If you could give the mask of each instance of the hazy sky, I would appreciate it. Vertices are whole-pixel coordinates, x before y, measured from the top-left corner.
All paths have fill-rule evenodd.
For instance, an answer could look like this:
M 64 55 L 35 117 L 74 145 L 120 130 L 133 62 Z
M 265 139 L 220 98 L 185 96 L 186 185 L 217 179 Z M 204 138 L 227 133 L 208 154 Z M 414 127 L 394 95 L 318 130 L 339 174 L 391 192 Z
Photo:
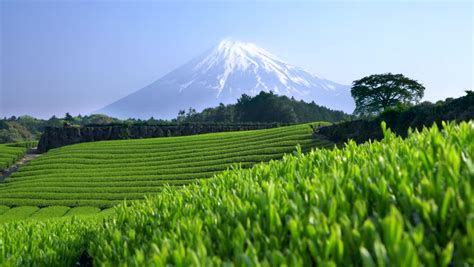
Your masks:
M 87 114 L 147 85 L 228 37 L 255 43 L 291 64 L 302 67 L 318 75 L 339 83 L 349 84 L 354 80 L 370 74 L 387 72 L 402 73 L 426 85 L 425 99 L 431 101 L 463 95 L 465 89 L 473 89 L 473 42 L 474 6 L 471 1 L 457 2 L 374 2 L 258 2 L 158 2 L 78 1 L 48 2 L 0 1 L 1 30 L 0 41 L 0 117 L 26 114 L 47 118 L 54 114 L 62 116 L 66 112 Z

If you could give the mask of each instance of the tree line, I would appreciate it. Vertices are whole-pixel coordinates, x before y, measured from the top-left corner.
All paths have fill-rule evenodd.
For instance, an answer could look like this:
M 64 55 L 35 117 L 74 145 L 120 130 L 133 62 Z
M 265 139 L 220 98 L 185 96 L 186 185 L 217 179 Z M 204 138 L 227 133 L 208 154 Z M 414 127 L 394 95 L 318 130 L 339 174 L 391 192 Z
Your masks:
M 261 92 L 254 97 L 244 94 L 238 99 L 236 104 L 225 105 L 221 103 L 219 106 L 207 108 L 199 112 L 192 108 L 187 111 L 181 110 L 175 119 L 169 120 L 156 119 L 152 117 L 146 120 L 130 118 L 123 120 L 100 114 L 94 114 L 86 116 L 73 116 L 68 113 L 62 118 L 54 116 L 47 120 L 34 118 L 30 116 L 11 117 L 0 120 L 0 143 L 17 142 L 38 139 L 46 127 L 56 127 L 121 124 L 146 124 L 150 125 L 165 124 L 196 123 L 281 123 L 288 124 L 318 121 L 336 122 L 358 118 L 374 118 L 385 112 L 406 110 L 419 103 L 424 94 L 425 87 L 417 81 L 400 74 L 385 73 L 371 75 L 354 81 L 351 88 L 351 94 L 354 99 L 356 106 L 352 116 L 341 111 L 332 110 L 326 107 L 317 105 L 314 101 L 309 103 L 284 96 L 279 96 L 271 92 Z
M 332 110 L 322 106 L 317 105 L 314 101 L 307 103 L 301 100 L 300 101 L 284 96 L 279 96 L 271 92 L 265 92 L 263 91 L 254 97 L 244 94 L 238 99 L 236 104 L 225 105 L 221 103 L 218 107 L 204 109 L 202 112 L 197 113 L 194 109 L 190 108 L 186 113 L 183 109 L 178 113 L 177 122 L 216 122 L 233 123 L 256 122 L 302 123 L 308 122 L 319 121 L 337 122 L 349 118 L 349 115 L 341 111 Z

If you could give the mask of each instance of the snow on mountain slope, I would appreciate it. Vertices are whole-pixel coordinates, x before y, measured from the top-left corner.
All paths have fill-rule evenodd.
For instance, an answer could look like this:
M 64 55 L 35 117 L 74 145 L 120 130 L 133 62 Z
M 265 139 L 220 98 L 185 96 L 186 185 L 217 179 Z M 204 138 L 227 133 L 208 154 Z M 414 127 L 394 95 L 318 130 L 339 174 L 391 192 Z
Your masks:
M 285 95 L 309 102 L 313 101 L 317 104 L 331 108 L 351 113 L 354 108 L 354 103 L 350 95 L 350 87 L 326 80 L 285 62 L 256 45 L 229 39 L 225 39 L 214 48 L 161 78 L 148 86 L 129 95 L 105 107 L 97 112 L 121 118 L 135 117 L 140 118 L 147 118 L 152 117 L 166 119 L 175 118 L 180 110 L 187 110 L 190 106 L 199 111 L 205 108 L 216 106 L 220 103 L 228 104 L 235 103 L 242 94 L 255 95 L 262 91 L 272 91 L 279 95 Z

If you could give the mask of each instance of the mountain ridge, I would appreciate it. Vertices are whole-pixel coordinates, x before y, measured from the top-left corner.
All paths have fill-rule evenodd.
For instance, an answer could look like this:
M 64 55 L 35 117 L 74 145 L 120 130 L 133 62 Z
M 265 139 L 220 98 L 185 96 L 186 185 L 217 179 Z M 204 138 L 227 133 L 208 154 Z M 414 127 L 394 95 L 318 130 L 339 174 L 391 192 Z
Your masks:
M 147 86 L 103 108 L 97 112 L 121 118 L 133 117 L 140 118 L 154 117 L 164 119 L 175 118 L 179 110 L 186 110 L 191 107 L 199 111 L 209 107 L 216 106 L 220 103 L 229 104 L 234 103 L 243 94 L 253 96 L 262 91 L 272 91 L 277 94 L 284 95 L 309 102 L 314 101 L 318 104 L 332 109 L 352 112 L 354 105 L 348 87 L 317 76 L 300 68 L 287 63 L 279 58 L 254 44 L 242 42 L 230 39 L 224 39 L 218 45 L 174 70 Z

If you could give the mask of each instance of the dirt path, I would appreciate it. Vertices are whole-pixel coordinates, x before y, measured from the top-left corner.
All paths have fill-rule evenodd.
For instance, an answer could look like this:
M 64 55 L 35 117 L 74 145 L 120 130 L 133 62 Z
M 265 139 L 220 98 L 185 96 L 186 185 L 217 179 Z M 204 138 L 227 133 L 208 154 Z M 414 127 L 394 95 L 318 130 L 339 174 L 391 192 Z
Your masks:
M 23 158 L 20 159 L 7 169 L 5 170 L 0 170 L 0 182 L 2 182 L 8 177 L 17 171 L 22 166 L 26 165 L 28 162 L 37 157 L 41 155 L 37 153 L 37 152 L 36 148 L 33 149 L 29 149 Z

